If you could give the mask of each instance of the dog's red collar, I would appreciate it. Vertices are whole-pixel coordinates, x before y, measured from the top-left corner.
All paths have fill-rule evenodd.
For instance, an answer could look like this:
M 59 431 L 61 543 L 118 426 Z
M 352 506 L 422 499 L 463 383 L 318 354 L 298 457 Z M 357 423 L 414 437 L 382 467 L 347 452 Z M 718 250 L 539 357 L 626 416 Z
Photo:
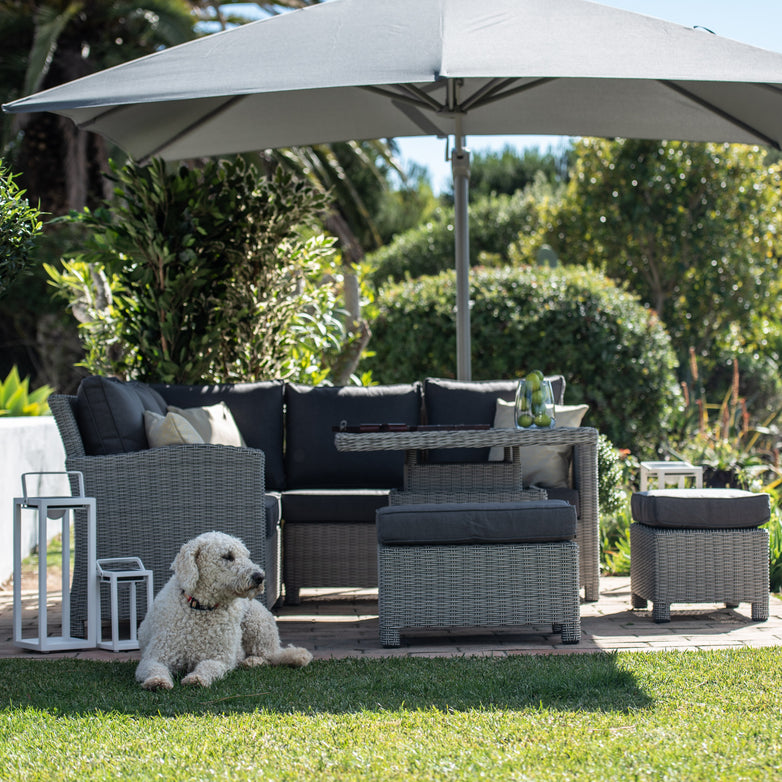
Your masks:
M 216 609 L 219 605 L 218 603 L 212 606 L 204 605 L 194 597 L 186 594 L 183 589 L 182 594 L 190 607 L 195 610 L 202 611 L 211 611 Z

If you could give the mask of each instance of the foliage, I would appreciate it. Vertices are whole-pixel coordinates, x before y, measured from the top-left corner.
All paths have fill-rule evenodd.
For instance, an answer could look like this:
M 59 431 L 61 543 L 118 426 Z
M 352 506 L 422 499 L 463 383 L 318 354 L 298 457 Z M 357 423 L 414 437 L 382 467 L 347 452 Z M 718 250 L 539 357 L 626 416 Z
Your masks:
M 639 461 L 626 449 L 617 450 L 604 435 L 600 434 L 598 440 L 598 494 L 600 511 L 601 571 L 609 575 L 630 576 L 630 526 L 631 520 L 630 497 L 638 483 Z
M 210 162 L 197 171 L 183 166 L 169 173 L 159 159 L 144 167 L 131 163 L 120 169 L 114 166 L 115 203 L 75 217 L 91 229 L 84 253 L 52 276 L 77 313 L 84 313 L 82 329 L 93 370 L 105 363 L 121 376 L 175 383 L 223 382 L 293 376 L 306 362 L 301 353 L 318 342 L 302 334 L 307 314 L 322 313 L 326 300 L 314 294 L 311 279 L 323 273 L 323 265 L 333 252 L 332 243 L 323 236 L 305 236 L 300 229 L 322 210 L 326 197 L 278 168 L 273 177 L 263 178 L 239 157 L 234 162 Z M 335 324 L 333 317 L 319 338 L 334 342 Z M 103 358 L 95 357 L 95 345 L 103 345 Z
M 621 280 L 664 320 L 682 365 L 686 361 L 688 349 L 693 346 L 708 372 L 708 360 L 720 346 L 737 351 L 764 339 L 754 331 L 776 305 L 778 293 L 778 240 L 782 210 L 778 210 L 780 167 L 766 165 L 764 150 L 736 145 L 660 141 L 583 139 L 575 145 L 575 168 L 560 210 L 551 216 L 547 231 L 538 237 L 552 245 L 566 263 L 592 263 L 614 279 Z
M 68 300 L 71 312 L 77 321 L 80 340 L 85 355 L 79 364 L 93 374 L 107 375 L 114 374 L 127 349 L 122 342 L 120 317 L 114 305 L 115 296 L 123 291 L 116 273 L 110 280 L 101 264 L 86 262 L 81 256 L 70 260 L 63 260 L 60 268 L 44 262 L 44 267 L 59 296 Z
M 607 575 L 618 576 L 630 576 L 630 558 L 631 554 L 630 539 L 631 512 L 628 494 L 623 506 L 613 515 L 605 519 L 601 517 L 600 527 L 601 547 L 601 571 Z
M 45 89 L 194 38 L 194 18 L 186 0 L 145 0 L 143 5 L 127 0 L 16 0 L 0 3 L 0 50 L 4 51 L 0 65 L 0 92 L 5 103 L 41 89 Z M 71 127 L 51 113 L 2 115 L 2 154 L 12 156 L 16 168 L 23 172 L 24 187 L 52 214 L 60 215 L 98 202 L 103 195 L 103 182 L 99 172 L 105 168 L 108 148 L 102 138 Z
M 5 293 L 17 277 L 28 272 L 35 241 L 42 229 L 41 214 L 39 209 L 30 205 L 25 197 L 25 191 L 19 189 L 16 181 L 17 175 L 13 175 L 0 158 L 0 297 Z
M 761 422 L 753 423 L 746 398 L 740 395 L 740 376 L 738 359 L 734 359 L 731 386 L 719 404 L 708 402 L 703 385 L 699 381 L 698 363 L 693 350 L 690 356 L 690 381 L 682 384 L 684 405 L 679 417 L 665 435 L 668 439 L 666 450 L 677 458 L 706 467 L 705 480 L 713 476 L 713 485 L 724 486 L 727 482 L 744 488 L 755 487 L 759 490 L 781 476 L 778 446 L 780 441 L 779 416 L 781 411 L 776 411 Z
M 550 148 L 546 153 L 537 148 L 526 148 L 521 154 L 512 147 L 508 146 L 497 152 L 491 151 L 472 153 L 470 171 L 470 199 L 474 202 L 491 195 L 512 195 L 529 187 L 542 175 L 545 181 L 553 185 L 568 182 L 571 151 L 570 146 L 556 153 Z
M 771 647 L 686 652 L 665 651 L 438 659 L 397 658 L 318 661 L 300 670 L 267 667 L 239 669 L 209 689 L 178 687 L 167 693 L 144 692 L 133 679 L 135 662 L 9 659 L 0 661 L 0 733 L 0 773 L 6 779 L 134 779 L 341 780 L 345 782 L 510 779 L 611 781 L 681 779 L 698 782 L 777 779 L 782 760 L 782 718 L 778 702 L 782 679 L 782 649 Z
M 474 379 L 513 378 L 527 366 L 537 366 L 548 374 L 564 374 L 567 380 L 566 401 L 589 403 L 588 421 L 621 448 L 644 449 L 656 443 L 677 402 L 678 391 L 674 374 L 676 363 L 667 334 L 653 313 L 639 305 L 637 300 L 594 271 L 574 267 L 544 271 L 534 268 L 475 269 L 472 275 L 471 322 Z M 372 323 L 374 354 L 362 363 L 380 383 L 400 382 L 430 376 L 453 377 L 455 362 L 455 274 L 448 272 L 439 275 L 387 286 L 382 291 L 379 317 Z
M 18 369 L 14 366 L 0 386 L 0 416 L 16 417 L 21 416 L 41 416 L 49 413 L 47 399 L 55 390 L 48 386 L 42 386 L 29 392 L 29 378 L 20 379 Z
M 597 450 L 598 480 L 598 500 L 600 516 L 603 520 L 618 513 L 625 503 L 625 494 L 622 489 L 623 471 L 619 453 L 608 438 L 602 433 L 598 435 Z
M 387 193 L 389 172 L 397 167 L 389 142 L 379 140 L 366 140 L 269 150 L 265 154 L 271 160 L 283 165 L 299 179 L 305 179 L 331 196 L 330 209 L 338 215 L 350 232 L 350 239 L 342 244 L 357 243 L 361 248 L 361 254 L 380 245 L 382 241 L 375 218 Z
M 782 592 L 782 499 L 778 485 L 774 488 L 766 488 L 771 498 L 771 516 L 769 522 L 764 526 L 769 532 L 770 580 L 770 591 L 777 593 Z
M 539 179 L 535 184 L 513 195 L 489 195 L 476 200 L 470 208 L 470 265 L 486 264 L 490 260 L 507 260 L 508 247 L 519 234 L 534 233 L 537 229 L 539 203 L 558 198 L 558 191 Z M 429 220 L 413 229 L 396 237 L 392 242 L 371 255 L 370 260 L 377 268 L 371 277 L 378 286 L 388 279 L 396 281 L 439 273 L 454 266 L 454 208 L 443 206 L 436 210 Z
M 383 245 L 390 243 L 396 235 L 405 233 L 431 220 L 440 202 L 433 192 L 428 171 L 414 163 L 409 166 L 401 186 L 387 189 L 384 193 L 375 216 L 375 223 Z

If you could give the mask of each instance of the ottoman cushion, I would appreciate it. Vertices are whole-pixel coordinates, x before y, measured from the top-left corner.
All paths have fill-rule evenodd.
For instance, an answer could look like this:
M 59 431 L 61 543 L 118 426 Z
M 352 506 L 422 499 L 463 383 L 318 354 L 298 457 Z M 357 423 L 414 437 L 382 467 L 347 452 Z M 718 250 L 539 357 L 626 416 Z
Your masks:
M 376 517 L 378 541 L 385 545 L 465 545 L 483 543 L 540 543 L 570 540 L 576 537 L 576 514 L 573 506 L 561 499 L 529 502 L 428 504 L 388 506 L 378 509 Z
M 735 489 L 673 489 L 633 493 L 631 500 L 632 517 L 636 521 L 653 527 L 687 529 L 730 529 L 758 527 L 770 519 L 769 495 Z

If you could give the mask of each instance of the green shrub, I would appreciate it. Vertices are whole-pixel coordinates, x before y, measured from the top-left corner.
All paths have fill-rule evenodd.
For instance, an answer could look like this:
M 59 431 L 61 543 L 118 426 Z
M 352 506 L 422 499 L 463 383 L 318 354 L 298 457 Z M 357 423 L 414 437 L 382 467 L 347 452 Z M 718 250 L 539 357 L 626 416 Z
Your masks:
M 476 269 L 472 276 L 472 374 L 475 379 L 514 378 L 533 365 L 550 374 L 562 373 L 567 379 L 566 402 L 587 402 L 591 408 L 584 423 L 598 427 L 616 446 L 636 450 L 655 447 L 680 394 L 674 377 L 675 359 L 668 336 L 653 313 L 600 274 L 576 266 L 554 271 L 528 268 Z M 447 271 L 439 275 L 387 286 L 380 297 L 380 314 L 372 325 L 371 355 L 361 364 L 380 383 L 403 382 L 430 376 L 453 377 L 455 369 L 455 274 Z
M 390 243 L 368 257 L 376 270 L 371 277 L 378 286 L 389 279 L 396 280 L 436 274 L 454 267 L 454 207 L 439 207 L 427 222 L 398 236 Z M 470 256 L 472 265 L 477 265 L 490 256 L 506 258 L 509 245 L 522 233 L 527 234 L 536 229 L 538 220 L 538 200 L 546 196 L 542 185 L 519 192 L 512 196 L 506 195 L 484 196 L 470 207 Z
M 332 241 L 321 234 L 310 236 L 327 198 L 280 168 L 268 178 L 240 157 L 232 161 L 207 162 L 202 168 L 169 168 L 158 159 L 143 167 L 133 163 L 114 169 L 115 198 L 98 209 L 75 217 L 90 230 L 83 253 L 65 262 L 62 271 L 47 266 L 51 280 L 79 318 L 89 371 L 107 371 L 141 380 L 180 383 L 223 382 L 317 374 L 322 370 L 312 352 L 342 346 L 343 329 L 336 312 L 336 300 L 312 288 L 311 277 L 322 277 L 335 253 Z
M 597 449 L 598 473 L 598 502 L 601 519 L 618 514 L 624 506 L 626 499 L 626 495 L 622 488 L 623 472 L 618 452 L 609 439 L 601 433 L 598 438 Z
M 19 189 L 11 172 L 0 159 L 0 297 L 4 294 L 15 278 L 29 271 L 35 239 L 42 231 L 41 213 L 37 207 L 32 207 L 24 196 L 25 191 Z

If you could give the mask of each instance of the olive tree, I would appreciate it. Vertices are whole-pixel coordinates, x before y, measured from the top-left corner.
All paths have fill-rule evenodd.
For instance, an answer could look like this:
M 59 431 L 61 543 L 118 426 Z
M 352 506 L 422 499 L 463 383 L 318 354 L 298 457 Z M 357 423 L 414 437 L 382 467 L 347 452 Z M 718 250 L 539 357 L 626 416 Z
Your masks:
M 60 271 L 50 268 L 50 274 L 80 318 L 93 362 L 122 376 L 144 380 L 180 383 L 222 382 L 308 375 L 320 380 L 328 371 L 329 360 L 346 347 L 336 299 L 320 282 L 337 283 L 328 273 L 336 263 L 333 241 L 317 232 L 317 219 L 325 207 L 327 197 L 279 168 L 267 178 L 239 157 L 231 162 L 210 162 L 198 170 L 184 166 L 170 172 L 160 159 L 142 167 L 134 163 L 113 170 L 114 200 L 76 218 L 91 229 L 86 250 Z

